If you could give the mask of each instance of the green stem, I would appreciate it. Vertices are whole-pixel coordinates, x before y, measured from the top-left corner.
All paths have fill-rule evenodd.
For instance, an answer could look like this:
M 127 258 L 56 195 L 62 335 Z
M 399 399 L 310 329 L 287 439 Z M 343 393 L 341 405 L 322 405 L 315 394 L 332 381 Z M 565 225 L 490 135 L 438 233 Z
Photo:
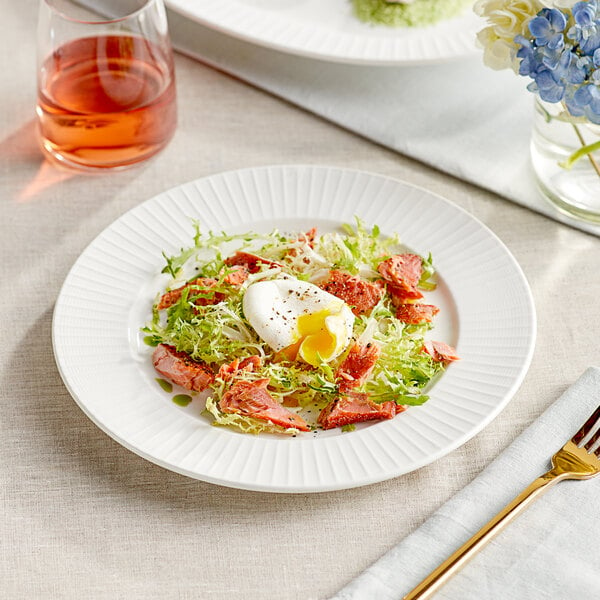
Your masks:
M 592 153 L 600 149 L 600 140 L 586 145 L 583 137 L 576 124 L 572 124 L 576 134 L 582 146 L 568 157 L 565 161 L 559 163 L 562 168 L 571 169 L 574 163 L 586 155 L 600 178 L 600 168 L 594 157 L 593 158 Z

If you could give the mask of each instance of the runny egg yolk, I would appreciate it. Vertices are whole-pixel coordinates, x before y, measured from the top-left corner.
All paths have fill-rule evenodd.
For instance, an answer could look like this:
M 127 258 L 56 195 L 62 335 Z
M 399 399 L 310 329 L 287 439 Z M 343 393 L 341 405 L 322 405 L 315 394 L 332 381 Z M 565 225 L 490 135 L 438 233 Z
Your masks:
M 339 353 L 339 346 L 343 338 L 344 324 L 341 312 L 334 313 L 331 309 L 324 309 L 313 313 L 300 315 L 297 320 L 297 328 L 296 333 L 300 342 L 298 353 L 301 359 L 316 367 L 323 362 L 327 362 Z

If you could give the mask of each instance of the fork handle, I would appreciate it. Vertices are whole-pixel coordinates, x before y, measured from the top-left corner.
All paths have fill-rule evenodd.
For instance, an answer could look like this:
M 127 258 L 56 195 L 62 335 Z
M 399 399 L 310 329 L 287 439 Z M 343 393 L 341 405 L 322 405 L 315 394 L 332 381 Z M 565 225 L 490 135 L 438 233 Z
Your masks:
M 402 600 L 425 600 L 429 598 L 470 560 L 476 553 L 537 498 L 557 482 L 569 476 L 563 471 L 554 468 L 535 480 L 494 517 L 411 591 Z

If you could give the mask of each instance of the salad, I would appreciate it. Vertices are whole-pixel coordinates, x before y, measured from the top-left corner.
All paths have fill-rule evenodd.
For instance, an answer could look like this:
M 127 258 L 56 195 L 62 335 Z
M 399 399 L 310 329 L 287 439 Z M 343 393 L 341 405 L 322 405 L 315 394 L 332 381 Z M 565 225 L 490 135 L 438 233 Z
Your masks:
M 206 392 L 206 411 L 215 425 L 228 426 L 249 433 L 274 432 L 294 434 L 319 429 L 353 429 L 358 422 L 391 419 L 409 407 L 427 402 L 426 386 L 449 362 L 459 359 L 454 349 L 445 343 L 425 339 L 439 308 L 426 302 L 423 294 L 435 288 L 432 258 L 403 251 L 398 236 L 384 237 L 376 225 L 370 230 L 358 217 L 354 226 L 344 225 L 342 231 L 320 235 L 314 228 L 307 232 L 229 235 L 210 232 L 204 236 L 195 222 L 194 244 L 172 257 L 165 256 L 167 285 L 157 293 L 150 322 L 143 328 L 145 342 L 154 347 L 152 361 L 164 389 L 178 385 L 193 393 Z

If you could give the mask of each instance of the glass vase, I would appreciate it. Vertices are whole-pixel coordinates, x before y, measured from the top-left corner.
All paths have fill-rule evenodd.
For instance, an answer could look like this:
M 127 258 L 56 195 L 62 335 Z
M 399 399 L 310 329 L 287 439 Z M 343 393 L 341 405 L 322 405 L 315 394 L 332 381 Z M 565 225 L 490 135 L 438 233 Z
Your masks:
M 600 223 L 600 126 L 592 123 L 584 117 L 570 116 L 562 103 L 549 104 L 536 97 L 531 145 L 531 154 L 534 172 L 540 189 L 546 198 L 561 212 L 588 221 Z

